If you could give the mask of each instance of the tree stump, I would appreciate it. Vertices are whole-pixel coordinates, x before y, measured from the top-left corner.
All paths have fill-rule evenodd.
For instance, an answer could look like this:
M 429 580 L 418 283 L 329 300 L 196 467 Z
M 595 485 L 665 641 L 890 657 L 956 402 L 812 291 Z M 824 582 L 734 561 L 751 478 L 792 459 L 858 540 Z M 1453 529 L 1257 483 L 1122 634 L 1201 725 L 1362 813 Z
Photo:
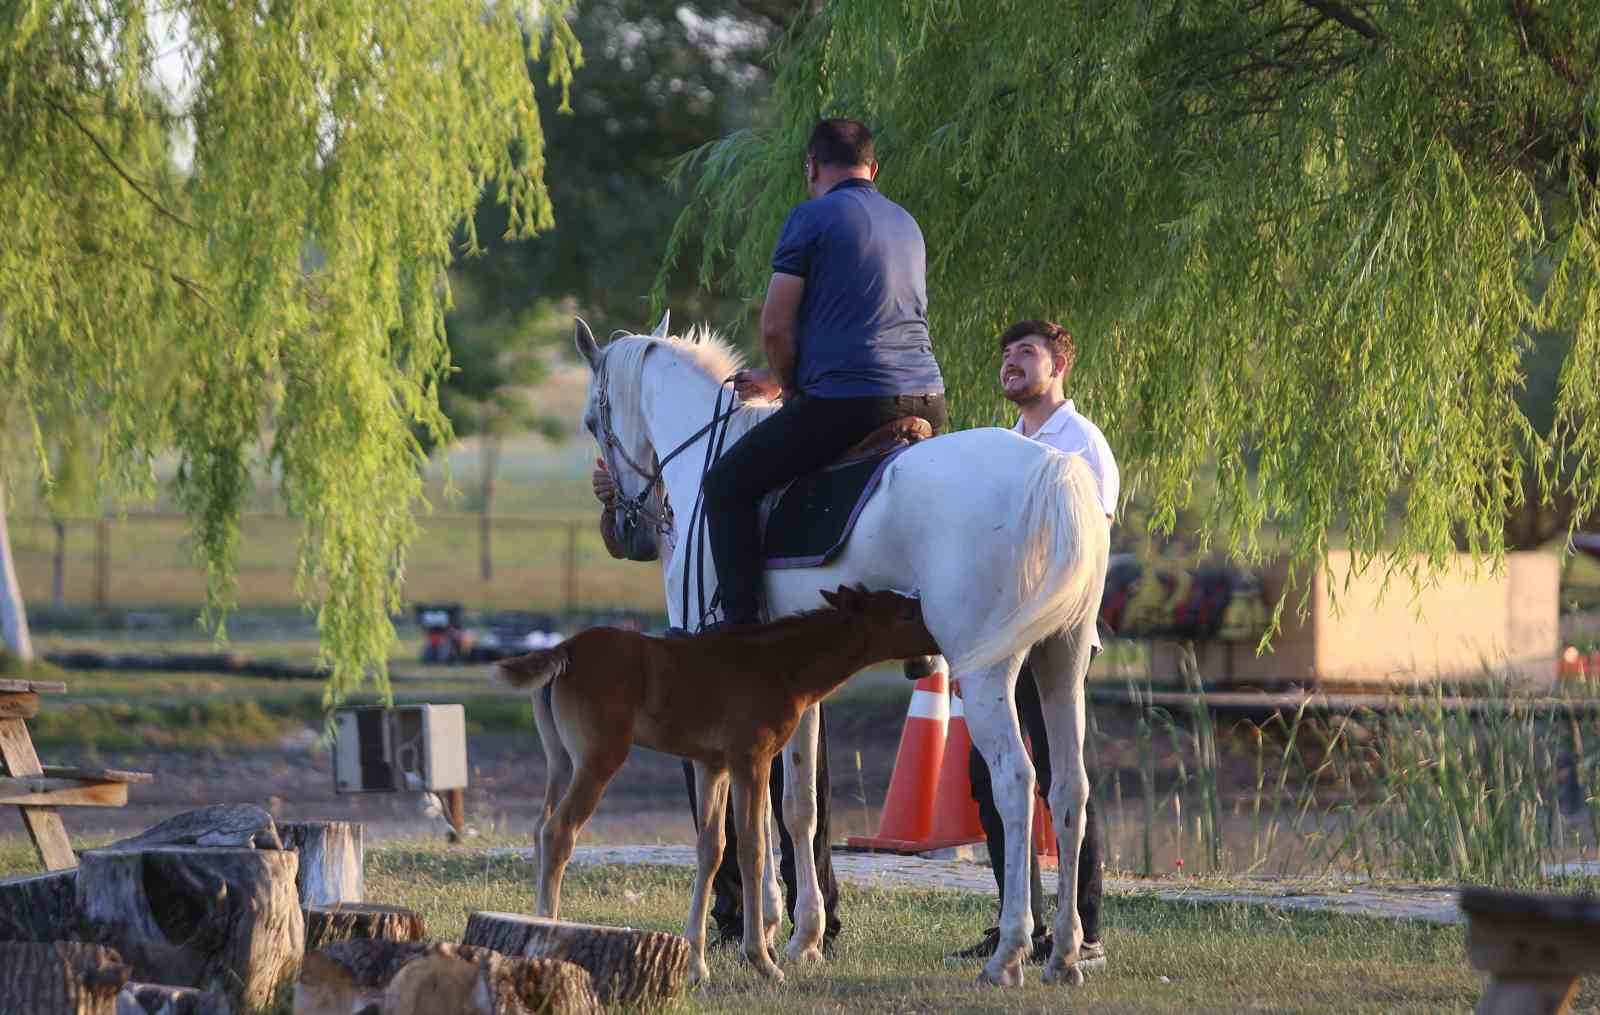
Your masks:
M 82 855 L 77 882 L 77 902 L 86 936 L 119 949 L 140 981 L 198 987 L 221 994 L 235 1010 L 267 1007 L 279 986 L 293 976 L 303 956 L 304 926 L 295 888 L 296 853 L 275 850 L 168 847 L 142 850 L 93 850 Z
M 231 1015 L 231 1010 L 225 999 L 215 993 L 186 987 L 175 987 L 152 984 L 128 983 L 117 997 L 116 1015 Z
M 304 822 L 278 824 L 277 829 L 283 848 L 298 852 L 300 857 L 298 887 L 301 907 L 364 902 L 364 849 L 362 824 L 346 822 Z
M 305 952 L 309 954 L 331 944 L 344 940 L 359 939 L 409 942 L 422 940 L 425 935 L 423 920 L 419 914 L 406 908 L 380 904 L 358 904 L 305 906 L 303 910 L 306 932 Z
M 0 879 L 0 941 L 21 941 L 44 942 L 68 940 L 76 936 L 78 917 L 76 905 L 76 869 Z
M 686 984 L 691 950 L 687 939 L 675 934 L 581 924 L 493 912 L 471 913 L 463 938 L 464 943 L 491 948 L 506 955 L 561 959 L 583 967 L 591 974 L 601 1003 L 653 1007 L 680 993 Z
M 76 942 L 0 942 L 0 1015 L 115 1015 L 118 995 L 131 972 L 115 951 L 104 947 Z
M 1600 899 L 1577 896 L 1535 895 L 1468 887 L 1461 892 L 1460 907 L 1468 916 L 1467 952 L 1472 965 L 1492 974 L 1475 1010 L 1481 1015 L 1550 1015 L 1566 1011 L 1578 988 L 1579 976 L 1600 972 L 1600 951 L 1594 943 L 1600 930 Z
M 160 823 L 141 834 L 112 844 L 106 849 L 123 850 L 168 846 L 245 847 L 276 850 L 284 848 L 271 815 L 265 809 L 252 805 L 213 805 L 177 815 Z
M 361 940 L 348 940 L 306 955 L 295 990 L 293 1015 L 343 1015 L 376 1007 L 387 1015 L 480 1012 L 508 1015 L 542 1012 L 597 1015 L 602 1009 L 588 973 L 573 964 L 551 960 L 506 958 L 491 950 L 463 945 Z

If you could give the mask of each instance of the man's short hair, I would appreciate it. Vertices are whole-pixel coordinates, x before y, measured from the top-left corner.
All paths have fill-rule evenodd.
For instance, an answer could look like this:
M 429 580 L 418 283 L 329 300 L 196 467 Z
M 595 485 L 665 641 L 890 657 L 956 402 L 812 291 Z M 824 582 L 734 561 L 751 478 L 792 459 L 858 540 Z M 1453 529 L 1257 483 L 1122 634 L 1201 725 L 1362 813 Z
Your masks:
M 1019 321 L 1005 330 L 999 338 L 999 347 L 1002 352 L 1013 343 L 1031 336 L 1039 336 L 1054 356 L 1064 356 L 1066 360 L 1064 375 L 1070 375 L 1075 364 L 1077 351 L 1070 333 L 1063 327 L 1053 322 L 1035 319 Z
M 808 140 L 807 154 L 817 164 L 850 167 L 866 166 L 875 160 L 875 142 L 870 129 L 859 121 L 847 118 L 821 119 L 813 129 Z

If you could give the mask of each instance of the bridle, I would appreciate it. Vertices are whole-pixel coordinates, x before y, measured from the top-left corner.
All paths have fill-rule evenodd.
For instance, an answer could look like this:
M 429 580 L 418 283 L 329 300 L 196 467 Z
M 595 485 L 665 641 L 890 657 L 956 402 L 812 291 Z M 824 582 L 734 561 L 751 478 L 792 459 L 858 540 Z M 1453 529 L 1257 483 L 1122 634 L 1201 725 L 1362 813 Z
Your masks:
M 725 411 L 722 402 L 731 378 L 723 381 L 723 388 L 719 391 L 712 419 L 648 469 L 642 466 L 629 455 L 612 426 L 606 367 L 606 358 L 602 356 L 596 370 L 597 438 L 607 470 L 614 476 L 620 475 L 613 455 L 646 482 L 639 493 L 630 497 L 617 490 L 614 506 L 622 515 L 626 525 L 636 527 L 642 519 L 652 526 L 659 536 L 673 535 L 673 514 L 664 485 L 664 470 L 671 461 L 719 425 L 732 418 L 738 407 L 737 399 L 732 399 Z M 659 488 L 662 508 L 659 512 L 651 507 L 649 501 Z M 708 454 L 706 466 L 715 458 Z M 713 445 L 719 444 L 715 434 L 712 440 Z

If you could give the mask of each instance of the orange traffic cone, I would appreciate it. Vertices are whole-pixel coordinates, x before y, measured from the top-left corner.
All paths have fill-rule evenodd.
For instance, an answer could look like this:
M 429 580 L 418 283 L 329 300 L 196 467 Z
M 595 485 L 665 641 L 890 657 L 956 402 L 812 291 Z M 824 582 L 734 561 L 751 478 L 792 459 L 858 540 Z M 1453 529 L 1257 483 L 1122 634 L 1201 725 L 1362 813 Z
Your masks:
M 985 841 L 986 835 L 980 822 L 977 804 L 973 797 L 969 774 L 970 755 L 972 744 L 964 716 L 964 710 L 958 685 L 952 685 L 949 722 L 939 774 L 930 839 L 923 849 L 938 849 Z
M 917 681 L 910 703 L 877 835 L 847 837 L 847 846 L 859 849 L 912 853 L 926 849 L 934 811 L 935 791 L 945 750 L 949 712 L 948 674 L 936 669 L 931 675 Z

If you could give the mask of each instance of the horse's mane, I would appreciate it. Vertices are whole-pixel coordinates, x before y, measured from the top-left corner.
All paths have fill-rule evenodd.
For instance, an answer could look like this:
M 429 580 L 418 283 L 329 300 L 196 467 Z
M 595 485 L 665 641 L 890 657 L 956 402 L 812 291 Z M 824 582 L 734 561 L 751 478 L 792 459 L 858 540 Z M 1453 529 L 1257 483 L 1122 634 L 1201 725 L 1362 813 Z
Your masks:
M 660 339 L 645 335 L 623 334 L 605 346 L 604 352 L 609 368 L 628 378 L 630 384 L 636 387 L 645 356 L 654 348 L 667 348 L 700 369 L 714 383 L 721 383 L 743 367 L 743 354 L 709 325 L 696 325 L 684 335 Z

